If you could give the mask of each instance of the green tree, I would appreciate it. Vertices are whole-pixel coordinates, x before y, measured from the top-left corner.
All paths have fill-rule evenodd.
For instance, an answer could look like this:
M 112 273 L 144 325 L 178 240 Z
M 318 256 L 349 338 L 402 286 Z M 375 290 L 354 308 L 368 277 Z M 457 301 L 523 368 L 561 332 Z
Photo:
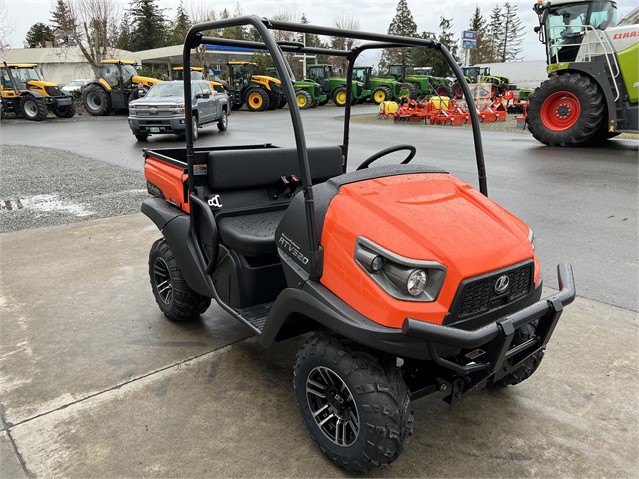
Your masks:
M 499 55 L 499 61 L 503 62 L 510 61 L 516 61 L 520 59 L 519 55 L 522 50 L 522 44 L 523 40 L 522 35 L 524 28 L 517 12 L 517 5 L 506 2 L 504 5 L 504 17 L 502 42 L 500 46 Z
M 132 0 L 128 11 L 131 22 L 131 47 L 133 51 L 145 50 L 162 47 L 167 45 L 167 22 L 162 9 L 160 9 L 155 0 Z
M 440 32 L 438 37 L 438 41 L 447 48 L 455 60 L 456 61 L 460 61 L 457 54 L 458 48 L 458 41 L 455 37 L 452 31 L 452 19 L 446 19 L 443 15 L 440 19 Z M 434 57 L 432 62 L 429 66 L 433 67 L 435 76 L 449 76 L 453 73 L 447 62 L 441 54 L 437 53 Z
M 441 54 L 435 50 L 430 48 L 422 47 L 413 48 L 412 58 L 412 62 L 414 66 L 420 67 L 433 66 L 437 58 L 441 56 Z M 434 40 L 436 39 L 434 34 L 430 32 L 423 32 L 418 36 L 423 39 L 430 39 Z
M 129 15 L 125 13 L 122 18 L 117 33 L 117 38 L 115 44 L 118 49 L 125 50 L 132 50 L 132 42 L 131 27 L 131 23 L 129 19 Z
M 486 62 L 494 62 L 498 61 L 500 48 L 503 42 L 504 34 L 504 22 L 502 10 L 500 6 L 496 5 L 491 12 L 490 21 L 487 28 L 486 43 Z
M 477 32 L 477 48 L 470 50 L 470 64 L 473 65 L 491 61 L 492 55 L 492 49 L 489 37 L 488 36 L 488 26 L 481 13 L 479 6 L 477 6 L 469 25 L 469 30 Z
M 329 45 L 327 43 L 323 42 L 320 36 L 316 34 L 301 34 L 299 41 L 300 41 L 309 47 L 320 48 L 329 48 Z M 317 55 L 315 59 L 316 63 L 320 63 L 324 64 L 329 62 L 329 57 L 325 55 Z M 303 12 L 299 23 L 305 24 L 309 24 L 310 22 Z M 302 77 L 307 76 L 305 72 L 300 76 Z M 309 63 L 313 60 L 310 60 L 306 63 Z
M 407 0 L 399 0 L 398 4 L 396 8 L 396 13 L 389 26 L 387 34 L 409 37 L 417 37 L 417 27 L 407 3 Z M 380 71 L 386 70 L 389 64 L 407 64 L 411 63 L 411 49 L 404 48 L 383 49 L 379 65 Z
M 30 48 L 42 47 L 46 47 L 47 43 L 54 44 L 54 31 L 49 25 L 39 22 L 32 25 L 26 36 L 26 41 Z
M 185 10 L 181 0 L 176 10 L 176 14 L 175 18 L 171 24 L 171 31 L 169 36 L 168 43 L 172 45 L 177 45 L 183 43 L 192 24 L 189 16 Z
M 76 28 L 75 20 L 68 5 L 65 0 L 57 0 L 51 13 L 52 17 L 50 21 L 54 36 L 54 42 L 56 46 L 65 47 L 76 46 L 76 43 L 73 37 L 73 33 Z

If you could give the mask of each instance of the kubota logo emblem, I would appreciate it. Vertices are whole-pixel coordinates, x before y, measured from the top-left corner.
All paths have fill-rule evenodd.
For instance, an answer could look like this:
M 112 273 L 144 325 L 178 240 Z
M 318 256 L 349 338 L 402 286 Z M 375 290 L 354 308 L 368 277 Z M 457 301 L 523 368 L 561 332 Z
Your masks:
M 497 280 L 494 288 L 497 293 L 501 293 L 505 291 L 508 287 L 510 282 L 510 279 L 508 275 L 501 275 Z

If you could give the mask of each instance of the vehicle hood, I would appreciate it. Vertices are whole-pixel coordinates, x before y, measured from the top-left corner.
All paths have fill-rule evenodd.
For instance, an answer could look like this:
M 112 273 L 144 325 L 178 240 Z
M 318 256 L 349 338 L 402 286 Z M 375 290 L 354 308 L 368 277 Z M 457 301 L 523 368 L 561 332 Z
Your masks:
M 154 78 L 141 76 L 137 75 L 134 75 L 131 80 L 134 84 L 141 83 L 146 86 L 150 87 L 162 81 L 158 79 Z
M 339 218 L 335 223 L 343 226 L 345 234 L 352 232 L 354 242 L 357 236 L 363 236 L 386 249 L 407 258 L 435 261 L 457 272 L 461 278 L 474 276 L 533 258 L 533 251 L 528 237 L 529 229 L 522 221 L 468 185 L 448 174 L 442 173 L 423 173 L 380 178 L 344 185 L 333 199 L 328 210 L 326 220 L 332 215 Z
M 151 98 L 147 98 L 145 97 L 134 100 L 129 104 L 131 105 L 139 106 L 146 105 L 150 106 L 159 105 L 173 105 L 184 104 L 184 97 L 180 95 L 163 97 Z

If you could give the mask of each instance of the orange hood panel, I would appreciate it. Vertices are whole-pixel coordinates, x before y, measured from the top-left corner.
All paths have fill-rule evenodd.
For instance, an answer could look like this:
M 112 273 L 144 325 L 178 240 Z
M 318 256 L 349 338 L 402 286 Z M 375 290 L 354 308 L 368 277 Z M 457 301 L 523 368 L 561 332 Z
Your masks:
M 324 273 L 320 281 L 351 306 L 374 321 L 387 326 L 399 327 L 406 316 L 441 324 L 449 309 L 460 281 L 533 258 L 533 251 L 528 238 L 528 228 L 524 223 L 468 185 L 448 174 L 430 173 L 394 176 L 363 181 L 342 186 L 328 208 L 322 235 L 322 244 L 324 248 Z M 405 257 L 420 260 L 437 261 L 448 269 L 441 293 L 435 302 L 428 303 L 401 301 L 390 297 L 356 264 L 354 258 L 356 236 L 363 236 L 384 248 Z M 538 282 L 539 267 L 535 267 L 535 283 Z

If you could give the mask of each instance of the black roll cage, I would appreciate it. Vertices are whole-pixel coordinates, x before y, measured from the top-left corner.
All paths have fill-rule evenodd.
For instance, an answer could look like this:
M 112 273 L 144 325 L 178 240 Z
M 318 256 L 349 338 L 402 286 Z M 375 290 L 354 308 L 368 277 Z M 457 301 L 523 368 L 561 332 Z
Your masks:
M 347 167 L 352 91 L 352 74 L 356 59 L 364 50 L 405 47 L 425 47 L 435 49 L 443 55 L 461 86 L 469 109 L 474 142 L 480 192 L 487 196 L 486 175 L 478 116 L 470 90 L 459 67 L 445 46 L 434 40 L 390 35 L 276 21 L 256 16 L 242 16 L 222 20 L 202 23 L 192 26 L 186 37 L 183 50 L 184 88 L 186 120 L 186 157 L 188 165 L 188 179 L 189 197 L 193 197 L 198 188 L 204 186 L 205 175 L 194 176 L 194 155 L 192 125 L 191 84 L 191 50 L 201 45 L 235 46 L 269 51 L 280 77 L 292 120 L 301 176 L 302 187 L 305 203 L 307 234 L 312 250 L 310 256 L 310 279 L 318 280 L 321 275 L 321 255 L 315 215 L 314 201 L 307 149 L 301 115 L 295 99 L 294 75 L 282 52 L 308 53 L 344 57 L 348 59 L 344 132 L 342 149 L 344 174 Z M 276 42 L 268 30 L 277 30 L 363 40 L 370 42 L 355 47 L 350 50 L 338 50 L 308 47 L 299 42 Z M 254 26 L 264 43 L 203 36 L 201 32 L 247 25 Z M 190 208 L 191 232 L 195 231 L 196 214 L 194 205 Z

